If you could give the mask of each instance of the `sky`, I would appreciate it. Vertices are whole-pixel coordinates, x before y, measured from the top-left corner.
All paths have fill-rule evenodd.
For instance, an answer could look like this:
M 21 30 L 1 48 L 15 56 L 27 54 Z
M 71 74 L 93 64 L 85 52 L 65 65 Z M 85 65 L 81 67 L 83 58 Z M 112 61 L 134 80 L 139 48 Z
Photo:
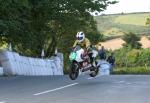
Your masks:
M 150 12 L 150 0 L 116 0 L 120 2 L 119 3 L 108 6 L 106 11 L 103 12 L 106 14 L 112 14 L 124 12 L 124 13 L 137 12 Z

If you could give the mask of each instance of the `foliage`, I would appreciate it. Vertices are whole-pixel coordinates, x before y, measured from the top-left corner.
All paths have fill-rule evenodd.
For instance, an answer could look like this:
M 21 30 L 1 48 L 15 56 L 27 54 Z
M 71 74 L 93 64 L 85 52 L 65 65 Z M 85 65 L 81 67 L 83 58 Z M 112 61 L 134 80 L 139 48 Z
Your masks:
M 137 58 L 136 64 L 139 65 L 150 65 L 150 49 L 142 49 L 140 52 L 139 56 Z
M 91 43 L 95 45 L 98 44 L 99 41 L 103 41 L 104 39 L 103 34 L 101 34 L 98 32 L 90 32 L 86 34 L 86 36 L 91 42 Z
M 145 75 L 150 74 L 150 67 L 130 67 L 126 68 L 121 68 L 113 69 L 115 70 L 111 73 L 114 74 L 140 74 L 141 76 L 141 74 Z
M 133 33 L 129 33 L 125 35 L 124 34 L 123 39 L 126 43 L 122 45 L 125 47 L 130 46 L 131 48 L 140 49 L 142 45 L 142 44 L 137 41 L 140 41 L 140 37 L 137 35 Z
M 150 18 L 147 18 L 146 23 L 146 25 L 150 26 Z
M 139 49 L 141 50 L 137 49 L 123 48 L 122 49 L 115 51 L 116 62 L 116 66 L 119 67 L 134 67 L 139 66 L 143 66 L 147 65 L 145 66 L 150 66 L 150 49 Z
M 3 45 L 3 41 L 7 42 L 7 43 L 11 42 L 14 50 L 24 55 L 31 56 L 36 56 L 40 57 L 41 51 L 44 48 L 46 56 L 47 57 L 51 56 L 54 53 L 55 49 L 63 46 L 66 48 L 70 41 L 69 42 L 67 41 L 68 37 L 72 37 L 68 40 L 72 40 L 73 36 L 76 32 L 80 30 L 88 31 L 89 27 L 91 32 L 96 30 L 96 23 L 90 13 L 96 11 L 100 12 L 106 9 L 106 7 L 117 2 L 113 1 L 105 0 L 49 0 L 0 0 L 0 44 Z M 62 41 L 67 43 L 67 45 L 61 45 Z M 64 52 L 66 51 L 61 51 Z
M 115 62 L 116 66 L 122 67 L 125 66 L 127 66 L 127 62 L 128 64 L 127 59 L 127 52 L 131 49 L 129 48 L 121 48 L 121 49 L 114 51 L 116 59 L 116 64 Z
M 133 49 L 127 53 L 127 62 L 129 63 L 128 66 L 131 66 L 129 65 L 133 66 L 133 64 L 137 62 L 138 58 L 140 55 L 140 50 L 134 49 Z M 136 66 L 136 65 L 135 64 L 135 66 Z
M 150 41 L 150 36 L 148 38 Z

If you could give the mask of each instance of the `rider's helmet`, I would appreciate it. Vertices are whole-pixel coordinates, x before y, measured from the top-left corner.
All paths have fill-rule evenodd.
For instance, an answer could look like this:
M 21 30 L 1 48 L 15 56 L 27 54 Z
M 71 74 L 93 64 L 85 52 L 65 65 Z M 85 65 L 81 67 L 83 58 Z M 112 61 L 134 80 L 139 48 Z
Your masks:
M 85 34 L 81 31 L 82 32 L 78 32 L 76 36 L 77 40 L 80 42 L 84 41 L 85 37 Z

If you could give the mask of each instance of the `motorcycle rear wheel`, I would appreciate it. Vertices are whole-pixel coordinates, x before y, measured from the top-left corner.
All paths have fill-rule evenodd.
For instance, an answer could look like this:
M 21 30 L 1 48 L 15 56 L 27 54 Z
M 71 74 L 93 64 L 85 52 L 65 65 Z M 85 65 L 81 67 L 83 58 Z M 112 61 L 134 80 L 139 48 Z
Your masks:
M 93 73 L 89 74 L 91 77 L 94 77 L 98 75 L 99 69 L 96 67 L 92 67 L 92 69 L 90 71 Z

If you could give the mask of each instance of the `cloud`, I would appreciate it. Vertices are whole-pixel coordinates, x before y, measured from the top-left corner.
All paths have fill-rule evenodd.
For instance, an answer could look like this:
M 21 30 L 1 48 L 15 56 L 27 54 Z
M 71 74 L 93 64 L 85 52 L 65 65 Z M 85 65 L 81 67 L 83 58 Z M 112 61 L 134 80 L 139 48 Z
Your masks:
M 119 2 L 119 3 L 112 5 L 108 6 L 107 10 L 105 11 L 103 12 L 107 14 L 117 13 L 126 12 L 124 13 L 135 12 L 150 12 L 150 1 L 148 0 L 118 0 Z

